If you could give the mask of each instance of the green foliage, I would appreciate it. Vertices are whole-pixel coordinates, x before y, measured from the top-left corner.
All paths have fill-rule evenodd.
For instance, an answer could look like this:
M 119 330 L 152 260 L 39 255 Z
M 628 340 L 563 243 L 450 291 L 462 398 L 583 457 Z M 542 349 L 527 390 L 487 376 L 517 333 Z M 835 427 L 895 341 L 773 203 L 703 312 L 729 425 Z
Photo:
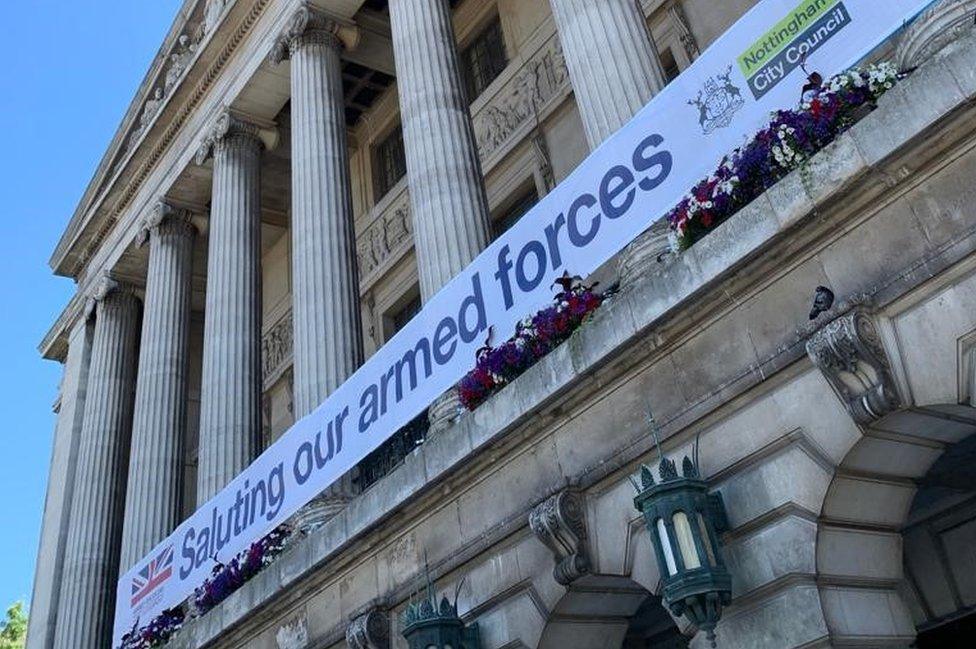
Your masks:
M 7 609 L 6 618 L 0 624 L 0 649 L 22 649 L 25 645 L 28 618 L 23 609 L 24 607 L 23 602 L 18 601 L 13 604 Z

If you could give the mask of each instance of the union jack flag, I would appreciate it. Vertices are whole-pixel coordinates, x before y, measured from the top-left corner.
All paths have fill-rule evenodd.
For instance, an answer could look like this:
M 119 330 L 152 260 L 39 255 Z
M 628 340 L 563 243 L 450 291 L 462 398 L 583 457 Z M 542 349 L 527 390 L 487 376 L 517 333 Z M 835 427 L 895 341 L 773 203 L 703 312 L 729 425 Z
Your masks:
M 164 549 L 153 559 L 146 564 L 132 580 L 131 606 L 135 607 L 139 602 L 167 580 L 172 575 L 173 553 L 173 546 L 169 545 Z

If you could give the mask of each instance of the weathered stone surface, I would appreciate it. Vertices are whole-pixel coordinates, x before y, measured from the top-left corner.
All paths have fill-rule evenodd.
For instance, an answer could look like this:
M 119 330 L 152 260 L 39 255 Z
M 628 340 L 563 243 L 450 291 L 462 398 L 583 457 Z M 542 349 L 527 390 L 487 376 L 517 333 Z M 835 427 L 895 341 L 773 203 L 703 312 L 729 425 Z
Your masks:
M 96 321 L 92 346 L 84 419 L 80 433 L 74 495 L 67 535 L 54 641 L 56 649 L 94 649 L 111 644 L 114 599 L 119 569 L 120 532 L 123 521 L 124 500 L 118 495 L 124 493 L 131 427 L 139 316 L 139 304 L 131 289 L 106 278 L 93 296 Z
M 204 504 L 255 458 L 261 426 L 260 285 L 260 161 L 264 141 L 271 137 L 267 130 L 226 113 L 220 116 L 201 149 L 199 161 L 213 153 L 213 197 L 210 215 L 202 389 L 199 437 L 198 504 Z
M 150 253 L 136 389 L 120 566 L 121 572 L 125 572 L 175 529 L 180 522 L 184 448 L 184 430 L 187 422 L 192 248 L 195 231 L 190 212 L 159 203 L 146 222 Z

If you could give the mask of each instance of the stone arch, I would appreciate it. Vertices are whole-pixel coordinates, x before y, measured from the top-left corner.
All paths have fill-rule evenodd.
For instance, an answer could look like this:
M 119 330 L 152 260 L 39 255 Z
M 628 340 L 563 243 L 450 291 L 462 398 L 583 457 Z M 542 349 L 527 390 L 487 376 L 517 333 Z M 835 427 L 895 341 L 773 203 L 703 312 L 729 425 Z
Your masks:
M 632 488 L 625 481 L 612 487 L 613 512 L 619 515 L 611 526 L 601 519 L 603 533 L 612 526 L 605 542 L 599 542 L 586 520 L 594 518 L 591 503 L 589 509 L 579 491 L 566 489 L 540 503 L 530 515 L 530 526 L 538 538 L 555 556 L 555 564 L 551 573 L 540 577 L 559 584 L 559 595 L 551 605 L 537 647 L 541 649 L 619 649 L 623 647 L 646 646 L 639 641 L 646 637 L 654 637 L 655 646 L 681 647 L 682 629 L 688 630 L 686 621 L 673 619 L 658 597 L 659 577 L 648 537 L 632 504 Z M 671 644 L 662 644 L 659 638 L 667 640 Z
M 821 600 L 827 625 L 835 646 L 870 643 L 874 646 L 907 646 L 915 638 L 915 627 L 910 610 L 900 591 L 903 577 L 902 535 L 917 488 L 917 483 L 950 445 L 976 432 L 976 408 L 971 420 L 934 409 L 910 409 L 889 414 L 863 429 L 864 434 L 854 444 L 838 467 L 825 497 L 818 528 L 816 558 Z
M 919 483 L 949 447 L 976 433 L 976 409 L 960 403 L 911 403 L 911 388 L 903 376 L 896 377 L 896 371 L 873 316 L 856 311 L 831 322 L 811 338 L 807 350 L 854 419 L 860 431 L 836 467 L 824 498 L 817 527 L 816 564 L 820 599 L 832 646 L 908 647 L 915 641 L 916 629 L 904 588 L 902 535 Z

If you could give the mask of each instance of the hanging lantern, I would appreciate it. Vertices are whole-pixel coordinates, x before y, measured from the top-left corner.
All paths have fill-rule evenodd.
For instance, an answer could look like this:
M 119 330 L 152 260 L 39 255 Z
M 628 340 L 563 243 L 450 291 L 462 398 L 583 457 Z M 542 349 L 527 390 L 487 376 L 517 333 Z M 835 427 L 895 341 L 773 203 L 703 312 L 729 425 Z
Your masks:
M 642 465 L 640 485 L 635 484 L 638 493 L 634 500 L 635 507 L 642 513 L 653 544 L 663 584 L 662 599 L 675 616 L 684 616 L 700 630 L 705 631 L 712 647 L 716 647 L 714 630 L 722 614 L 722 608 L 731 602 L 731 577 L 726 568 L 720 550 L 719 534 L 728 529 L 727 521 L 721 495 L 709 493 L 708 485 L 700 477 L 697 463 L 686 456 L 683 461 L 681 477 L 673 460 L 665 459 L 662 454 L 659 467 L 660 482 L 656 484 L 650 468 Z
M 402 617 L 403 627 L 402 634 L 411 649 L 481 649 L 477 623 L 466 627 L 457 612 L 457 595 L 453 604 L 444 596 L 438 605 L 432 584 L 428 577 L 427 592 L 417 601 L 411 601 Z

